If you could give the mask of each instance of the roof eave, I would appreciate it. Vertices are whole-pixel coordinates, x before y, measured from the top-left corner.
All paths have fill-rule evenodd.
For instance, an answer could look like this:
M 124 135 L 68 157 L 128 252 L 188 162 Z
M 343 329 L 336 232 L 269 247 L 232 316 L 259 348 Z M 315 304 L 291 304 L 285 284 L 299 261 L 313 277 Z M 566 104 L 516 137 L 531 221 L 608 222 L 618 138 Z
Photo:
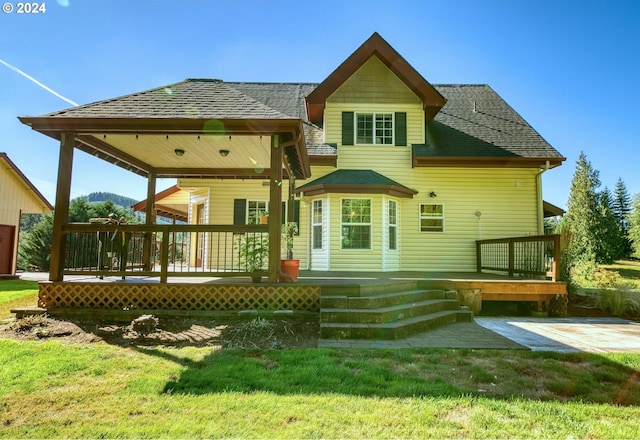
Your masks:
M 423 101 L 423 106 L 427 120 L 431 120 L 448 100 L 427 81 L 392 47 L 376 32 L 331 73 L 317 88 L 306 97 L 306 104 L 309 121 L 320 124 L 323 118 L 325 103 L 328 97 L 336 90 L 360 67 L 373 56 L 376 56 Z
M 414 154 L 412 164 L 413 167 L 500 167 L 523 168 L 546 168 L 551 169 L 559 166 L 567 159 L 563 157 L 546 158 L 544 157 L 537 158 L 519 157 L 492 157 L 454 156 L 419 156 Z
M 100 139 L 90 139 L 89 134 L 127 133 L 144 134 L 191 134 L 224 135 L 267 136 L 286 133 L 297 140 L 287 154 L 295 154 L 298 158 L 292 161 L 298 164 L 295 170 L 296 177 L 302 179 L 310 178 L 311 172 L 303 132 L 303 121 L 296 118 L 266 119 L 202 119 L 180 118 L 79 118 L 46 116 L 44 117 L 19 117 L 20 121 L 34 130 L 51 137 L 60 140 L 61 133 L 73 133 L 81 143 L 77 146 L 90 154 L 95 154 L 103 159 L 118 165 L 123 161 L 124 168 L 141 175 L 148 174 L 150 167 L 131 157 L 120 158 L 115 150 L 104 145 L 97 149 L 94 144 Z M 108 154 L 100 155 L 98 151 L 112 151 L 114 160 L 107 159 Z M 177 174 L 172 170 L 170 174 Z
M 4 160 L 8 165 L 13 172 L 21 179 L 24 184 L 41 202 L 45 209 L 49 210 L 49 212 L 53 211 L 54 207 L 49 202 L 33 184 L 11 160 L 6 153 L 0 153 L 0 159 Z
M 346 184 L 318 184 L 316 185 L 311 185 L 305 188 L 299 188 L 294 191 L 298 194 L 303 193 L 307 196 L 312 196 L 330 193 L 374 194 L 384 194 L 400 198 L 413 198 L 418 192 L 408 188 L 395 185 L 368 185 Z

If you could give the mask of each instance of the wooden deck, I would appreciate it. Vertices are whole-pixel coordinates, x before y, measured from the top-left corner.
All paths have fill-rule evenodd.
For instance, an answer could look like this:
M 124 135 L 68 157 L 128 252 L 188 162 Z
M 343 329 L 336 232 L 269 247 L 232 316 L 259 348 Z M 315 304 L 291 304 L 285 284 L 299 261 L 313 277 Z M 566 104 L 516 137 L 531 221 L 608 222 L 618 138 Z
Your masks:
M 160 277 L 140 276 L 131 276 L 123 280 L 119 277 L 106 277 L 102 280 L 93 276 L 66 276 L 63 282 L 42 281 L 40 285 L 39 303 L 41 307 L 62 307 L 122 309 L 132 306 L 139 309 L 157 309 L 161 308 L 191 310 L 272 308 L 314 311 L 318 310 L 319 298 L 325 290 L 408 281 L 419 281 L 422 287 L 432 289 L 459 290 L 479 290 L 483 301 L 519 301 L 536 303 L 538 311 L 548 310 L 549 302 L 554 296 L 567 294 L 566 282 L 517 278 L 488 273 L 430 272 L 336 272 L 300 271 L 298 283 L 252 283 L 249 277 L 235 277 L 169 278 L 166 283 L 160 282 Z

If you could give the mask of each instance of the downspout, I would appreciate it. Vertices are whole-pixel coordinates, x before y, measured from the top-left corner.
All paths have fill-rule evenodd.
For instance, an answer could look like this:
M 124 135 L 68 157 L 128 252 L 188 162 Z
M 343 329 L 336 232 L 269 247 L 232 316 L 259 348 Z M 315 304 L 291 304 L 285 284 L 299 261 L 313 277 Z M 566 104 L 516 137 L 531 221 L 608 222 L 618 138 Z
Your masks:
M 550 162 L 546 161 L 544 166 L 536 175 L 536 183 L 538 203 L 538 235 L 544 235 L 544 209 L 543 205 L 542 184 L 542 174 L 550 169 Z

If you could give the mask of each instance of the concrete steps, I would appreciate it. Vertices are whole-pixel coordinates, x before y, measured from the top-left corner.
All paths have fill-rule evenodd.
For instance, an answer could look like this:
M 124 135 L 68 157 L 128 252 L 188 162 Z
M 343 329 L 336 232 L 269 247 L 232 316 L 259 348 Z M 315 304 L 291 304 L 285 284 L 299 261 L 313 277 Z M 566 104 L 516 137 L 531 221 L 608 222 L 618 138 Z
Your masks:
M 474 320 L 471 311 L 465 307 L 461 307 L 455 291 L 421 289 L 416 281 L 390 282 L 374 285 L 348 286 L 333 286 L 322 293 L 320 301 L 320 335 L 322 339 L 399 339 L 456 322 L 466 322 Z

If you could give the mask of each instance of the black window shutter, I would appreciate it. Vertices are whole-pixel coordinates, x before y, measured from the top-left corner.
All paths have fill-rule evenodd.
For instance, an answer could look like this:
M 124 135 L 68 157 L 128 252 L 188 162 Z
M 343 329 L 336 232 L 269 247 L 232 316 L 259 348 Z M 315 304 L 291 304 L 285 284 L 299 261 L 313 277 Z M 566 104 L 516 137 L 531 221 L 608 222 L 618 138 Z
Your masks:
M 234 225 L 246 225 L 246 199 L 234 199 L 233 222 Z
M 406 112 L 395 112 L 395 144 L 398 146 L 407 146 L 407 133 Z
M 354 112 L 342 112 L 342 145 L 354 145 Z
M 300 200 L 294 200 L 294 222 L 297 224 L 298 228 L 298 232 L 294 235 L 299 235 L 300 233 Z

